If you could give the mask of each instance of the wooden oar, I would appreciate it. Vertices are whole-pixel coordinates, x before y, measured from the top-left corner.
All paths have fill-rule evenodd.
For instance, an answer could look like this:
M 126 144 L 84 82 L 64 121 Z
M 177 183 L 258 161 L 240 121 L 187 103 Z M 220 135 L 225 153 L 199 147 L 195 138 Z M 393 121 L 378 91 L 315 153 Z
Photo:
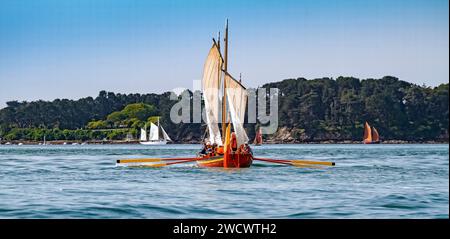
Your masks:
M 117 163 L 138 163 L 155 162 L 174 161 L 185 160 L 189 160 L 200 159 L 198 158 L 143 158 L 141 159 L 125 159 L 117 160 Z
M 270 159 L 258 158 L 252 158 L 255 160 L 267 162 L 282 164 L 288 165 L 292 165 L 293 164 L 289 162 L 284 160 L 274 160 Z
M 277 160 L 265 160 L 255 159 L 258 160 L 273 163 L 282 164 L 296 167 L 307 168 L 315 168 L 322 169 L 322 167 L 310 164 L 295 163 L 283 161 Z
M 291 163 L 292 161 L 295 165 L 295 163 L 304 164 L 311 164 L 320 165 L 331 166 L 335 166 L 335 163 L 333 162 L 316 161 L 302 160 L 292 160 Z
M 321 169 L 322 167 L 317 166 L 309 164 L 296 163 L 290 162 L 287 160 L 273 160 L 269 159 L 253 158 L 256 160 L 268 162 L 281 164 L 293 166 L 297 167 L 308 168 L 317 168 Z
M 263 161 L 267 162 L 276 163 L 282 164 L 295 166 L 300 165 L 298 166 L 311 165 L 318 165 L 333 166 L 336 164 L 333 162 L 313 161 L 307 160 L 293 160 L 275 159 L 257 158 L 252 158 L 255 160 Z
M 185 163 L 190 162 L 196 161 L 199 159 L 189 159 L 191 160 L 186 160 L 175 162 L 163 163 L 159 164 L 147 165 L 141 165 L 144 167 L 162 167 L 175 164 Z
M 191 162 L 211 159 L 209 158 L 160 158 L 162 159 L 155 158 L 151 158 L 149 159 L 134 159 L 126 160 L 124 161 L 120 160 L 120 163 L 140 163 L 145 162 L 143 163 L 150 162 L 163 162 L 166 160 L 180 160 L 176 162 L 161 163 L 159 164 L 150 164 L 140 165 L 136 165 L 136 167 L 161 167 L 176 164 Z M 119 164 L 119 159 L 118 162 Z M 130 165 L 133 166 L 135 165 Z

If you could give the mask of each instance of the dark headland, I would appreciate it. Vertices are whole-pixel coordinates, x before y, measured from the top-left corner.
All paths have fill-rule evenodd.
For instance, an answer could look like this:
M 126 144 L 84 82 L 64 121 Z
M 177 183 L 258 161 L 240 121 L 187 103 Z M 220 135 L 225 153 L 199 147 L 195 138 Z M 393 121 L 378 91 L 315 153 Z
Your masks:
M 303 78 L 291 79 L 265 84 L 262 88 L 279 88 L 278 120 L 278 131 L 271 135 L 264 135 L 264 143 L 276 144 L 305 143 L 361 143 L 365 120 L 378 129 L 383 143 L 449 143 L 448 125 L 449 115 L 449 83 L 433 87 L 421 86 L 406 82 L 390 76 L 379 79 L 367 79 L 361 80 L 353 77 L 325 78 L 309 80 Z M 42 143 L 44 138 L 52 144 L 68 144 L 85 142 L 92 144 L 138 143 L 139 129 L 146 123 L 160 117 L 161 123 L 175 143 L 200 143 L 205 130 L 205 125 L 198 123 L 186 123 L 174 124 L 170 119 L 170 110 L 177 101 L 169 100 L 170 92 L 159 94 L 116 94 L 112 92 L 101 91 L 97 97 L 87 97 L 76 100 L 62 99 L 47 101 L 20 102 L 16 101 L 7 102 L 7 107 L 0 110 L 0 144 L 11 143 L 35 144 Z M 258 124 L 244 124 L 250 139 L 254 138 Z

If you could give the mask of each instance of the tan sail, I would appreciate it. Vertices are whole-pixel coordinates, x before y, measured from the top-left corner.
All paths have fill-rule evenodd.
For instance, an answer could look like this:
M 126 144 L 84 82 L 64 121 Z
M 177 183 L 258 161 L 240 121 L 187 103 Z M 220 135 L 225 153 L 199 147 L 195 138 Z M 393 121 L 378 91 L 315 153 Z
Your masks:
M 203 76 L 202 81 L 202 88 L 205 106 L 207 126 L 208 126 L 209 138 L 210 143 L 213 144 L 223 145 L 222 144 L 221 134 L 218 126 L 219 120 L 219 111 L 221 107 L 219 104 L 219 91 L 221 83 L 221 72 L 223 61 L 220 52 L 216 43 L 214 43 L 210 50 L 204 66 Z
M 236 136 L 238 147 L 243 144 L 248 143 L 249 140 L 244 128 L 243 125 L 245 118 L 245 114 L 247 99 L 248 94 L 245 87 L 243 86 L 237 81 L 229 74 L 225 71 L 226 96 L 227 95 L 228 108 L 230 113 L 231 120 Z
M 374 142 L 378 142 L 380 139 L 379 138 L 379 134 L 375 127 L 373 127 L 373 135 L 372 139 Z
M 366 122 L 365 121 L 364 132 L 364 136 L 363 141 L 366 142 L 371 142 L 372 140 L 372 133 L 370 125 Z

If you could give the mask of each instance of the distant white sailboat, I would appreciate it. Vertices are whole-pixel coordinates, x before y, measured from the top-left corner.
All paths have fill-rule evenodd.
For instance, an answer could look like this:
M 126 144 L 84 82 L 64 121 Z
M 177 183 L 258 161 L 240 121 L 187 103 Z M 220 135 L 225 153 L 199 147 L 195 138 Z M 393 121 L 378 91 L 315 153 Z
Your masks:
M 47 143 L 45 134 L 43 138 L 43 143 L 39 143 L 39 145 L 49 145 L 49 143 Z
M 140 144 L 147 145 L 163 145 L 167 144 L 167 141 L 172 141 L 164 129 L 160 124 L 159 121 L 159 117 L 158 120 L 157 125 L 150 123 L 150 131 L 147 139 L 147 130 L 146 132 L 147 127 L 145 125 L 143 129 L 141 129 Z

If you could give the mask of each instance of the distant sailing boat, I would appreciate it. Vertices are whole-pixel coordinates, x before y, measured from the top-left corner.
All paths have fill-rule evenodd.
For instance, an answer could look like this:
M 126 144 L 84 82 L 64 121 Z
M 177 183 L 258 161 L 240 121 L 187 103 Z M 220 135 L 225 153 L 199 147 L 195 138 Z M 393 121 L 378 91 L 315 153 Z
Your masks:
M 39 143 L 39 145 L 48 145 L 48 143 L 46 141 L 46 136 L 44 135 L 43 139 L 43 143 Z
M 167 144 L 167 141 L 172 141 L 164 129 L 160 124 L 159 122 L 159 118 L 158 117 L 157 125 L 150 123 L 150 131 L 147 139 L 147 127 L 141 128 L 140 144 L 147 145 L 163 145 Z
M 375 127 L 371 127 L 366 121 L 365 123 L 364 130 L 363 143 L 366 144 L 379 144 L 380 142 L 379 134 Z
M 257 132 L 253 143 L 255 146 L 259 146 L 262 145 L 262 131 L 260 127 Z

